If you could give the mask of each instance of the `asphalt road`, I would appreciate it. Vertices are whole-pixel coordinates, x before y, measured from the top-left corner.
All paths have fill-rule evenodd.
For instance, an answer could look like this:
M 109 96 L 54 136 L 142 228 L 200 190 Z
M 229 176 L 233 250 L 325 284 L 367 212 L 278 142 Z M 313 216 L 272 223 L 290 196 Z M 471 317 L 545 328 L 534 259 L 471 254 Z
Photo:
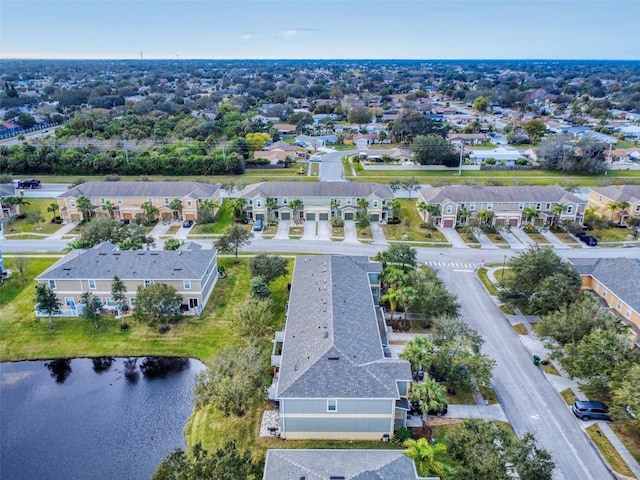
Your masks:
M 479 331 L 485 340 L 482 352 L 496 360 L 493 385 L 505 412 L 515 431 L 521 436 L 527 432 L 534 433 L 540 447 L 547 449 L 552 455 L 556 466 L 553 478 L 561 480 L 601 480 L 613 477 L 595 452 L 578 422 L 541 370 L 532 364 L 532 359 L 494 301 L 486 292 L 475 273 L 456 271 L 452 268 L 440 268 L 439 272 L 449 289 L 460 298 L 462 318 L 471 326 Z
M 321 157 L 320 177 L 320 181 L 329 182 L 346 181 L 343 174 L 342 159 L 345 155 L 351 155 L 357 153 L 357 150 L 351 150 L 347 151 L 339 151 L 328 153 Z

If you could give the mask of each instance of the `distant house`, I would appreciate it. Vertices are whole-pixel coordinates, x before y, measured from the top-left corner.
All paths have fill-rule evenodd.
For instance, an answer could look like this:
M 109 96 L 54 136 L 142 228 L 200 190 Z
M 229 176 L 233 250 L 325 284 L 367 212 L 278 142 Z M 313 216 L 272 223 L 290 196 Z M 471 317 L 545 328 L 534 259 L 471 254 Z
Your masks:
M 519 158 L 525 158 L 518 150 L 499 147 L 498 148 L 489 150 L 470 150 L 469 154 L 469 158 L 477 165 L 484 163 L 489 159 L 493 159 L 497 162 L 512 167 Z
M 14 196 L 15 194 L 15 189 L 13 184 L 9 183 L 10 184 L 0 184 L 0 218 L 10 215 L 10 207 L 3 204 L 3 198 Z
M 186 313 L 198 313 L 206 304 L 218 278 L 217 259 L 217 251 L 210 249 L 202 249 L 197 245 L 191 244 L 177 251 L 168 251 L 118 250 L 116 246 L 110 243 L 104 243 L 96 247 L 85 250 L 73 250 L 36 278 L 36 281 L 48 284 L 56 294 L 62 306 L 62 315 L 67 316 L 76 316 L 82 314 L 82 307 L 78 308 L 83 292 L 92 292 L 106 308 L 116 308 L 111 293 L 111 284 L 115 274 L 124 282 L 126 288 L 125 297 L 127 306 L 135 308 L 137 288 L 154 283 L 165 283 L 174 287 L 183 298 L 183 308 Z
M 640 139 L 640 126 L 636 125 L 628 125 L 620 128 L 619 127 L 619 132 L 623 133 L 625 137 L 625 139 L 630 140 Z
M 345 449 L 340 450 L 306 449 L 268 449 L 266 457 L 263 480 L 328 480 L 332 479 L 351 480 L 428 480 L 427 478 L 418 476 L 414 461 L 406 456 L 402 450 L 367 450 Z M 437 476 L 430 479 L 436 480 Z
M 465 145 L 482 145 L 488 142 L 487 135 L 483 133 L 469 134 L 456 133 L 452 133 L 447 136 L 448 141 L 452 144 L 458 147 Z
M 527 220 L 523 210 L 530 208 L 538 212 L 538 218 L 546 224 L 564 220 L 575 221 L 581 221 L 584 214 L 585 202 L 574 195 L 559 187 L 516 186 L 512 187 L 504 186 L 493 187 L 487 186 L 448 186 L 435 188 L 422 189 L 418 191 L 418 203 L 423 202 L 429 205 L 435 205 L 439 207 L 440 213 L 436 215 L 425 212 L 425 221 L 432 221 L 445 227 L 454 227 L 462 215 L 469 219 L 477 218 L 482 211 L 492 212 L 494 216 L 492 223 L 516 226 Z M 557 205 L 563 205 L 564 211 L 555 215 L 554 210 Z
M 293 144 L 282 141 L 277 141 L 265 148 L 265 150 L 272 151 L 279 151 L 288 152 L 294 155 L 297 150 L 297 146 Z
M 269 390 L 270 397 L 278 401 L 281 437 L 288 439 L 356 439 L 379 440 L 385 435 L 391 436 L 399 427 L 405 427 L 409 404 L 407 397 L 412 378 L 410 364 L 406 360 L 391 358 L 383 312 L 379 305 L 379 276 L 382 268 L 380 264 L 369 262 L 367 257 L 327 256 L 296 257 L 284 332 L 276 332 L 272 361 L 277 370 L 274 384 Z
M 271 215 L 275 220 L 318 221 L 329 220 L 334 217 L 346 220 L 354 220 L 357 212 L 362 209 L 358 204 L 358 199 L 366 199 L 368 203 L 367 211 L 374 222 L 383 222 L 387 220 L 390 214 L 387 202 L 395 197 L 389 186 L 364 182 L 263 182 L 247 186 L 240 195 L 248 200 L 247 209 L 250 218 L 266 220 L 268 212 L 267 205 L 267 198 L 274 198 L 276 202 L 275 206 L 271 208 Z M 297 212 L 298 218 L 293 218 L 294 210 L 290 205 L 293 199 L 302 199 L 303 205 Z
M 390 149 L 367 149 L 360 152 L 359 153 L 360 158 L 365 159 L 372 162 L 382 161 L 384 157 L 388 157 L 398 162 L 403 162 L 410 161 L 412 157 L 409 151 L 398 148 L 394 148 Z
M 638 279 L 640 279 L 640 260 L 636 258 L 568 258 L 569 262 L 573 264 L 581 275 L 583 287 L 592 291 L 605 301 L 608 306 L 614 310 L 632 326 L 636 337 L 640 337 L 640 288 L 638 288 Z
M 262 150 L 254 152 L 254 159 L 268 159 L 272 165 L 273 164 L 284 163 L 286 159 L 292 160 L 295 156 L 295 152 L 290 152 L 278 150 L 272 151 L 267 151 Z
M 126 182 L 87 182 L 79 185 L 59 195 L 56 199 L 60 208 L 62 218 L 68 221 L 78 222 L 82 220 L 82 213 L 77 206 L 77 199 L 82 196 L 89 198 L 91 205 L 91 215 L 105 215 L 109 214 L 103 207 L 109 203 L 115 207 L 113 217 L 127 221 L 134 220 L 138 214 L 144 213 L 141 207 L 144 202 L 149 202 L 158 209 L 161 218 L 171 219 L 176 214 L 186 220 L 197 220 L 198 206 L 204 200 L 210 200 L 220 204 L 221 189 L 219 184 L 212 184 L 197 182 Z M 175 212 L 169 207 L 173 199 L 179 199 L 182 203 L 182 212 Z
M 291 134 L 295 133 L 297 127 L 296 125 L 288 124 L 276 123 L 278 124 L 274 124 L 272 128 L 273 128 L 279 133 L 284 135 Z
M 327 135 L 318 135 L 314 136 L 304 135 L 299 135 L 295 137 L 295 142 L 303 145 L 308 148 L 314 147 L 324 147 L 328 144 L 333 144 L 337 142 L 337 136 L 332 134 Z
M 594 187 L 590 189 L 588 197 L 588 207 L 595 209 L 599 214 L 610 218 L 614 221 L 619 221 L 624 224 L 630 215 L 640 216 L 640 185 L 614 185 L 605 187 Z M 629 207 L 624 210 L 616 210 L 612 211 L 608 208 L 611 203 L 625 201 L 629 203 Z

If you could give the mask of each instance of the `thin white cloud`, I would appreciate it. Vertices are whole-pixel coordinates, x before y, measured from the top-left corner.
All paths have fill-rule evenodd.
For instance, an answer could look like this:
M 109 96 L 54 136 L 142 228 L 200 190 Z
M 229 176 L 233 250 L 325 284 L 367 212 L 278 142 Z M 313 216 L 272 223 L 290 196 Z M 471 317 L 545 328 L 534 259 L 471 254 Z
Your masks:
M 241 40 L 245 42 L 248 42 L 252 40 L 257 37 L 253 34 L 249 33 L 246 33 L 241 35 Z
M 315 32 L 315 30 L 307 28 L 295 28 L 293 29 L 288 29 L 281 32 L 281 35 L 288 38 L 296 36 L 303 34 L 311 33 Z

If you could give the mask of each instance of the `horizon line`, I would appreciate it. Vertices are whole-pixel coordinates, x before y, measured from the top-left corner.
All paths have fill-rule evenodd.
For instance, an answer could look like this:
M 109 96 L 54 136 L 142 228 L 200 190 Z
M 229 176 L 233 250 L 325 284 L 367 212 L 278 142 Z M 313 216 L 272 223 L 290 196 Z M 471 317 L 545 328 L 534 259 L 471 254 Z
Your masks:
M 163 57 L 145 58 L 141 59 L 136 57 L 106 57 L 102 58 L 98 57 L 92 58 L 86 57 L 69 57 L 49 58 L 27 57 L 4 57 L 0 56 L 0 61 L 22 60 L 43 61 L 135 61 L 143 62 L 148 61 L 174 61 L 178 62 L 183 61 L 600 61 L 609 62 L 613 61 L 640 62 L 640 58 L 633 59 L 629 58 L 527 58 L 424 58 L 368 58 L 364 57 L 352 58 L 230 58 L 209 58 L 203 57 L 183 58 Z

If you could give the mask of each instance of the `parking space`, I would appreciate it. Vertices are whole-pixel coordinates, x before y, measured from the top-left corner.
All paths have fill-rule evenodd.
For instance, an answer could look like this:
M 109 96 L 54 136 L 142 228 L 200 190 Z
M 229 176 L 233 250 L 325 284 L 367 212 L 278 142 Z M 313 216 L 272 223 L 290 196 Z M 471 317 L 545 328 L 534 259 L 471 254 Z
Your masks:
M 372 234 L 373 244 L 382 245 L 387 245 L 388 243 L 384 234 L 381 224 L 376 222 L 372 222 L 370 226 Z
M 327 220 L 320 220 L 317 225 L 317 240 L 330 240 L 331 234 L 331 223 Z
M 303 225 L 304 227 L 304 231 L 303 233 L 302 240 L 315 240 L 317 239 L 316 230 L 316 225 L 317 225 L 316 221 L 305 221 Z
M 345 220 L 344 225 L 344 241 L 351 243 L 359 243 L 357 236 L 355 221 L 351 220 Z
M 278 224 L 278 228 L 276 233 L 274 237 L 274 239 L 289 239 L 289 233 L 291 222 L 290 220 L 280 220 Z

